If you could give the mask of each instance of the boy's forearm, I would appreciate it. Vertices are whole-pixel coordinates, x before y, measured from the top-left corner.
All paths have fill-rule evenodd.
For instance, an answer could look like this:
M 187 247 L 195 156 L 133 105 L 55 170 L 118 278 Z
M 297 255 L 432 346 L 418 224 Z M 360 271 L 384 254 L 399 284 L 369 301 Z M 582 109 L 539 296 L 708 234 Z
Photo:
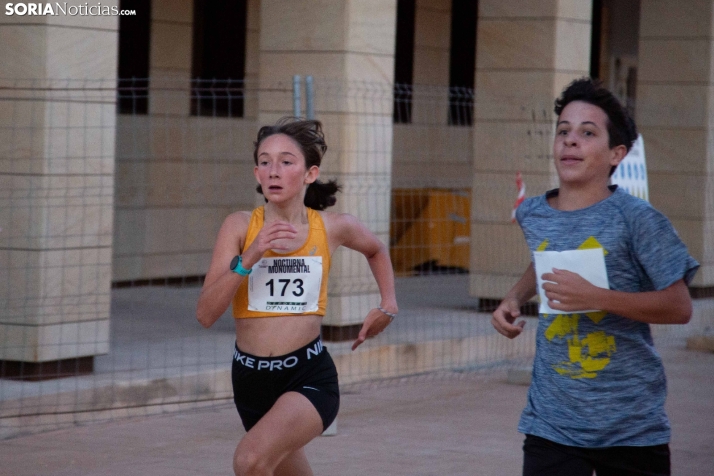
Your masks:
M 692 305 L 688 289 L 685 282 L 681 280 L 664 290 L 656 291 L 632 293 L 599 288 L 594 300 L 602 310 L 641 322 L 656 324 L 686 324 L 690 320 L 692 312 Z
M 537 292 L 537 285 L 535 271 L 533 263 L 531 263 L 517 283 L 516 283 L 506 295 L 503 299 L 515 299 L 518 303 L 520 307 L 533 297 Z

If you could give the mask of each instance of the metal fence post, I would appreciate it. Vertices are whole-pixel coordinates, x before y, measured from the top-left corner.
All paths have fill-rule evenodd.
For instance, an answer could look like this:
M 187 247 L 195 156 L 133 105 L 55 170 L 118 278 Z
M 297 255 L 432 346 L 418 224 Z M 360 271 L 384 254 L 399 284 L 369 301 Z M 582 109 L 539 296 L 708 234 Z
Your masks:
M 306 118 L 312 121 L 315 117 L 314 102 L 314 87 L 313 76 L 309 75 L 306 78 L 305 86 L 306 106 Z
M 300 93 L 301 77 L 300 75 L 293 75 L 293 117 L 301 117 L 301 97 Z

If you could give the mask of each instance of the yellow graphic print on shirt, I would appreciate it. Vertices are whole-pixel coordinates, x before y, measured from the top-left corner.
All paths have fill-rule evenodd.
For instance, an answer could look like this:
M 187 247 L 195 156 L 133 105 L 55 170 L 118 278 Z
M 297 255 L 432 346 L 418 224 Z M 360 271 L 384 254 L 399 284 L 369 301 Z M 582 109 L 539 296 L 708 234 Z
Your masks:
M 553 366 L 555 371 L 562 375 L 569 376 L 574 379 L 581 378 L 597 378 L 597 372 L 603 369 L 609 364 L 611 355 L 616 351 L 615 336 L 608 335 L 603 331 L 597 331 L 589 333 L 583 337 L 579 336 L 578 327 L 582 314 L 557 314 L 546 330 L 545 335 L 547 340 L 555 344 L 563 340 L 567 342 L 569 360 L 559 362 Z M 609 254 L 604 248 L 592 235 L 580 245 L 577 249 L 587 249 L 602 248 L 605 255 Z M 607 312 L 594 312 L 583 314 L 597 325 L 605 316 Z M 548 240 L 544 240 L 536 250 L 545 251 L 548 245 Z M 544 319 L 550 319 L 550 315 L 544 315 Z

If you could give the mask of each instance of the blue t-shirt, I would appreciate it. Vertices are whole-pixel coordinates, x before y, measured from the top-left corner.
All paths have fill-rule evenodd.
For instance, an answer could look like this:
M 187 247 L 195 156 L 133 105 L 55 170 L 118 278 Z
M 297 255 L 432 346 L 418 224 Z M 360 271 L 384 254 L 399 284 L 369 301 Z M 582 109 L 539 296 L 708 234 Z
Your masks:
M 670 438 L 670 426 L 664 410 L 666 383 L 663 365 L 654 347 L 649 324 L 635 321 L 618 315 L 601 313 L 539 315 L 533 373 L 526 407 L 522 414 L 518 430 L 523 433 L 535 435 L 565 445 L 594 448 L 617 446 L 646 446 L 668 443 Z M 549 206 L 546 198 L 557 195 L 557 189 L 526 200 L 517 210 L 516 216 L 531 251 L 560 251 L 603 247 L 610 288 L 617 291 L 642 292 L 665 289 L 681 279 L 690 282 L 699 266 L 690 255 L 667 218 L 649 204 L 613 186 L 611 196 L 589 207 L 573 211 L 559 211 Z

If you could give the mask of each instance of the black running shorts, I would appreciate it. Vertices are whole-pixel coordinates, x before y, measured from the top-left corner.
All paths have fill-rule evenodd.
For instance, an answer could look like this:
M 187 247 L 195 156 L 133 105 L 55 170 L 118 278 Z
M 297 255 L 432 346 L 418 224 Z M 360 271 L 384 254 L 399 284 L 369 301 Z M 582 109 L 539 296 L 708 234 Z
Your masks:
M 234 401 L 244 427 L 248 431 L 270 410 L 281 395 L 292 391 L 304 395 L 315 407 L 321 417 L 324 430 L 335 420 L 339 407 L 338 375 L 333 361 L 322 342 L 319 336 L 314 341 L 304 347 L 286 355 L 267 357 L 259 357 L 244 353 L 235 346 L 232 368 L 232 382 L 234 394 Z
M 597 476 L 667 476 L 671 475 L 670 462 L 670 452 L 668 444 L 638 447 L 626 446 L 618 446 L 602 448 L 586 448 L 567 446 L 533 435 L 526 435 L 523 447 L 524 455 L 523 476 L 592 476 L 593 470 Z

